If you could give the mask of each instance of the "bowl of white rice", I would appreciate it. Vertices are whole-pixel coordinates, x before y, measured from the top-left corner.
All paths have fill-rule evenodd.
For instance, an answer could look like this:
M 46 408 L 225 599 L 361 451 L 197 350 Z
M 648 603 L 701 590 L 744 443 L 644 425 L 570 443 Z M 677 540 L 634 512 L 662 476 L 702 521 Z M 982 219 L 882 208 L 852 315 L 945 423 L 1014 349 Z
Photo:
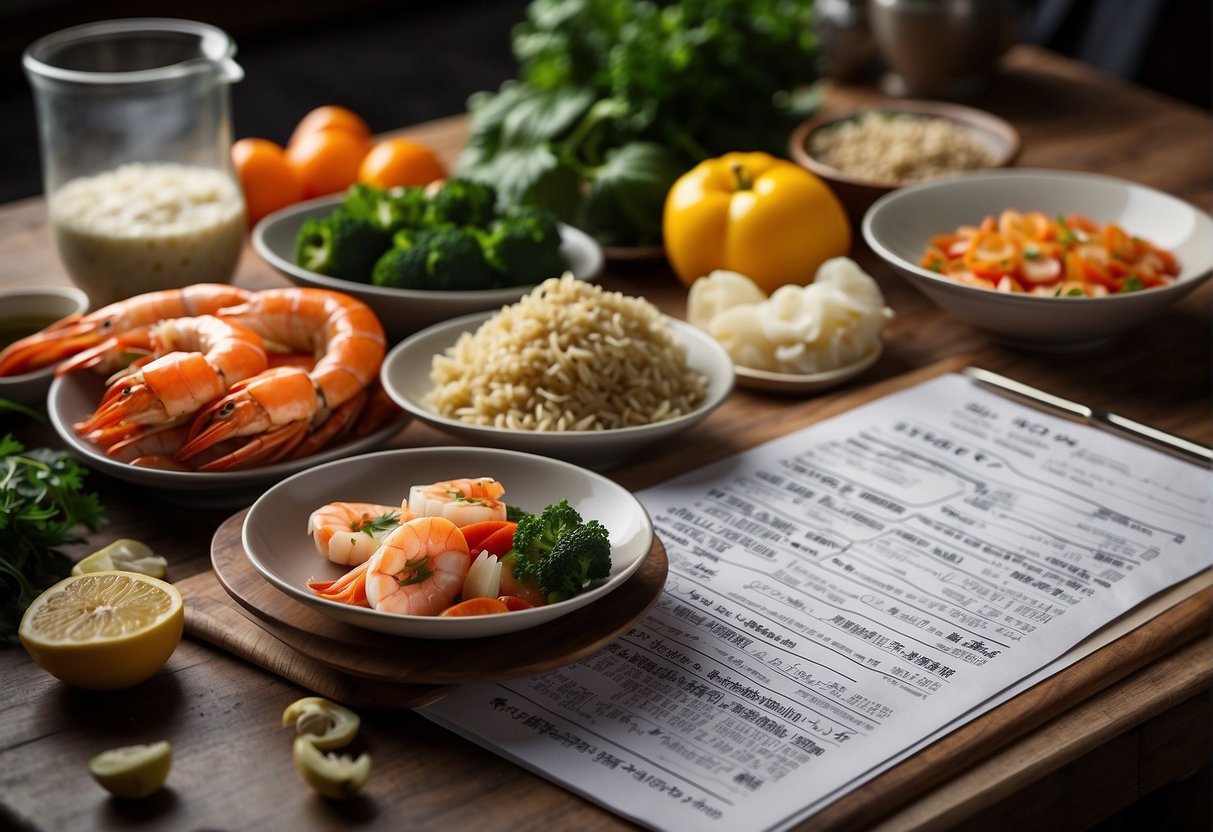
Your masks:
M 713 412 L 731 392 L 734 382 L 733 362 L 720 344 L 692 326 L 664 315 L 646 300 L 566 277 L 547 280 L 518 301 L 497 311 L 471 314 L 435 325 L 405 339 L 388 353 L 381 370 L 382 386 L 397 404 L 427 424 L 477 445 L 524 451 L 597 467 L 620 463 L 640 448 L 690 428 Z

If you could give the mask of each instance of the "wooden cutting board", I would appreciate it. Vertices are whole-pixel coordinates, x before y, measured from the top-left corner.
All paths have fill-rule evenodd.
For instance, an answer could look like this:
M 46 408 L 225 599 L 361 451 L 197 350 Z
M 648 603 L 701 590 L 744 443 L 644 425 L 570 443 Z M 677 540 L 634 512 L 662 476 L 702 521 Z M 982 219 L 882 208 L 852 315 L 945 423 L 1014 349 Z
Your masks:
M 638 571 L 609 595 L 560 619 L 560 626 L 545 628 L 542 640 L 523 637 L 520 633 L 454 642 L 404 638 L 370 631 L 332 619 L 295 601 L 269 584 L 252 566 L 240 542 L 244 510 L 222 522 L 211 543 L 213 571 L 194 576 L 178 583 L 186 602 L 186 626 L 189 633 L 319 692 L 322 685 L 349 705 L 351 697 L 380 699 L 392 707 L 413 707 L 436 698 L 446 686 L 534 675 L 571 663 L 599 651 L 643 617 L 662 592 L 669 569 L 665 549 L 657 538 Z

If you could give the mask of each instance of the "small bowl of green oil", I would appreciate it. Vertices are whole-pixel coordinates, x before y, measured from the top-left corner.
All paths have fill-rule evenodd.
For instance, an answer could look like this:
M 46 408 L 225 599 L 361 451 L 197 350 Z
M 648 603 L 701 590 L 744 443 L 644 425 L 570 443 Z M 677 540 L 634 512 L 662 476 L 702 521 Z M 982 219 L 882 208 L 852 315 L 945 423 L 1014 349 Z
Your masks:
M 0 398 L 24 405 L 43 405 L 58 361 L 53 361 L 40 366 L 40 361 L 3 361 L 6 355 L 12 356 L 11 346 L 20 341 L 43 331 L 64 318 L 85 313 L 89 307 L 88 296 L 76 287 L 52 286 L 15 288 L 0 291 L 0 364 L 12 363 L 0 377 Z

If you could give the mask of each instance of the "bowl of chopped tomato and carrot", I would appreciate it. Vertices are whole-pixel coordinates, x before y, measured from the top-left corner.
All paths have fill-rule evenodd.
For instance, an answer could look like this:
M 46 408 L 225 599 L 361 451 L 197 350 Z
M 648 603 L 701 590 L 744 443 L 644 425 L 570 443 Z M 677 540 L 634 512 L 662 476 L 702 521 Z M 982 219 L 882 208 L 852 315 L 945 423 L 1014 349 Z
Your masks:
M 863 217 L 862 231 L 869 246 L 940 307 L 1002 341 L 1035 348 L 1078 348 L 1094 345 L 1151 320 L 1213 275 L 1213 218 L 1176 197 L 1142 185 L 1102 175 L 1050 170 L 1015 169 L 972 173 L 901 189 L 878 200 Z

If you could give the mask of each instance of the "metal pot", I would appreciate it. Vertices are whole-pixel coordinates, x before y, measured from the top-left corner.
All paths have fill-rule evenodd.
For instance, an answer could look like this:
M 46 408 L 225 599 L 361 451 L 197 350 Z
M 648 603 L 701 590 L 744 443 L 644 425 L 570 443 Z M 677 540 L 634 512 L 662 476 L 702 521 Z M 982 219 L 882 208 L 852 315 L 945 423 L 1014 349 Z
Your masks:
M 893 73 L 886 85 L 891 93 L 921 97 L 961 97 L 984 88 L 996 70 L 998 59 L 1015 38 L 1015 12 L 1012 0 L 868 0 L 867 14 L 873 36 L 882 56 Z

